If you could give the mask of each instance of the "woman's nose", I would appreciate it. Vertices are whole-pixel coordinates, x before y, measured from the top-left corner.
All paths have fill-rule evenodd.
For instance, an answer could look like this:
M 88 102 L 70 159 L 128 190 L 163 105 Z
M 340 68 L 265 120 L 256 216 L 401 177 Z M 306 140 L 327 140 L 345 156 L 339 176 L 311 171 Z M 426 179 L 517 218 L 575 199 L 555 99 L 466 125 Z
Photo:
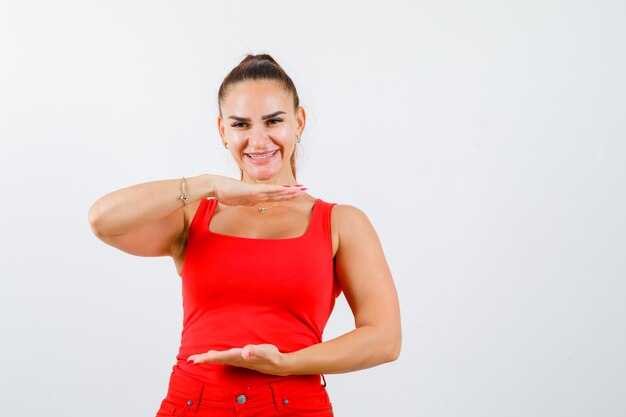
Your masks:
M 266 131 L 261 128 L 257 128 L 259 129 L 254 129 L 250 131 L 250 135 L 248 139 L 250 144 L 255 147 L 262 147 L 269 141 L 269 137 Z

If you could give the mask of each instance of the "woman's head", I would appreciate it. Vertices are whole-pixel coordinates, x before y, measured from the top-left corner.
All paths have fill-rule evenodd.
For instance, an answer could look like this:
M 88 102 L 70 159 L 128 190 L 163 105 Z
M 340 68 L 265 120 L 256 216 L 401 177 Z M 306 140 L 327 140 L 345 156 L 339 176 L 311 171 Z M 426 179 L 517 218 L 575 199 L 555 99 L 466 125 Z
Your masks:
M 242 179 L 246 178 L 255 181 L 267 181 L 273 179 L 286 181 L 297 176 L 295 163 L 296 147 L 305 125 L 306 116 L 303 108 L 299 106 L 299 98 L 295 87 L 291 79 L 270 55 L 249 55 L 224 78 L 218 94 L 218 127 L 224 146 L 228 147 L 233 157 L 240 167 Z

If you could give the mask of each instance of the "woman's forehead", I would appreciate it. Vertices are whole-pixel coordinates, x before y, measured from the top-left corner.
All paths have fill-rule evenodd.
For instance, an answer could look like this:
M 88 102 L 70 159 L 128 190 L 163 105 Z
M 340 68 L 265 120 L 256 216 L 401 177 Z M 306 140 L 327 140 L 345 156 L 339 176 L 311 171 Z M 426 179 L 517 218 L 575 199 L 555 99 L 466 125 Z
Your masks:
M 239 82 L 229 87 L 224 101 L 226 102 L 235 97 L 248 97 L 246 98 L 261 96 L 278 96 L 280 99 L 289 98 L 290 94 L 281 82 L 274 80 L 248 80 Z
M 291 95 L 282 85 L 280 82 L 269 80 L 254 80 L 248 81 L 240 82 L 232 86 L 227 93 L 222 104 L 224 111 L 245 110 L 251 112 L 258 112 L 264 114 L 279 110 L 286 111 L 293 102 Z

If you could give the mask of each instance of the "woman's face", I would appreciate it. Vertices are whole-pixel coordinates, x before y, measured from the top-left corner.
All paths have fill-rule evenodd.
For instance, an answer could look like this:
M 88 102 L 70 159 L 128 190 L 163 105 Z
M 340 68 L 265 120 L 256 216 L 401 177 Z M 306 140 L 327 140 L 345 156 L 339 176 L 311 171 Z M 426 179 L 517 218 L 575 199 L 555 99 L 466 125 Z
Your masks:
M 305 112 L 301 107 L 294 111 L 293 97 L 279 82 L 271 80 L 242 81 L 231 86 L 221 104 L 221 113 L 218 117 L 218 127 L 222 141 L 228 144 L 231 154 L 243 172 L 243 179 L 262 182 L 274 179 L 285 184 L 294 180 L 289 161 L 297 143 L 296 136 L 302 133 L 305 123 Z

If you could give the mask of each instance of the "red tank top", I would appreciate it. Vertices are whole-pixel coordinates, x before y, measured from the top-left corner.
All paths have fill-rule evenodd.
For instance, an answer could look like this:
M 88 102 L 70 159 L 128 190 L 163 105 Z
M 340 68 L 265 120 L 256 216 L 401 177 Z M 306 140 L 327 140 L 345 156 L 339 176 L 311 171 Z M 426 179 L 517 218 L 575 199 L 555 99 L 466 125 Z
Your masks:
M 333 204 L 317 199 L 313 206 L 309 224 L 305 233 L 299 237 L 282 239 L 269 239 L 238 237 L 216 233 L 209 230 L 209 225 L 217 204 L 217 199 L 203 199 L 190 225 L 182 273 L 183 325 L 180 347 L 173 370 L 201 380 L 205 383 L 236 388 L 270 382 L 281 377 L 232 366 L 217 364 L 195 364 L 186 362 L 188 356 L 213 350 L 224 350 L 249 344 L 275 344 L 281 352 L 291 352 L 321 342 L 324 328 L 333 309 L 336 298 L 341 292 L 334 270 L 330 224 L 330 215 Z

